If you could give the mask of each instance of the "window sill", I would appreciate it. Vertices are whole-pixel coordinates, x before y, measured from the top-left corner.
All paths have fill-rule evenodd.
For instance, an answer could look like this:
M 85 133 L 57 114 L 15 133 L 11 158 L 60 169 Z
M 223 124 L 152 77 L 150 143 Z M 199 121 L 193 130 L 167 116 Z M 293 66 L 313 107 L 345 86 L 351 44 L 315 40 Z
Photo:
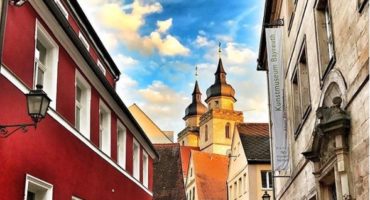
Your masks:
M 294 139 L 296 140 L 300 134 L 300 133 L 302 129 L 302 128 L 307 120 L 308 117 L 311 112 L 312 108 L 312 107 L 313 106 L 309 105 L 306 110 L 300 123 L 294 133 Z

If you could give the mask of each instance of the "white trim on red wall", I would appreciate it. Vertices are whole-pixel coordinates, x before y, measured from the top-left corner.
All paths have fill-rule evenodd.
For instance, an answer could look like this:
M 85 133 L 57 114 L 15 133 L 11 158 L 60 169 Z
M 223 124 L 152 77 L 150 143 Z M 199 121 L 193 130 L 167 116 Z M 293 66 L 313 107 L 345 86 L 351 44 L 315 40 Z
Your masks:
M 139 182 L 140 178 L 140 144 L 135 140 L 137 139 L 133 138 L 133 155 L 132 153 L 133 159 L 132 158 L 133 166 L 133 177 L 137 179 Z
M 82 89 L 81 100 L 82 107 L 81 110 L 80 129 L 79 128 L 80 133 L 84 135 L 86 138 L 90 139 L 90 134 L 91 136 L 90 129 L 90 123 L 91 103 L 91 87 L 89 84 L 77 69 L 76 71 L 75 86 L 75 90 L 79 87 Z M 75 104 L 75 108 L 76 110 L 76 106 Z M 75 118 L 77 117 L 76 115 Z
M 36 18 L 35 39 L 35 52 L 36 48 L 37 41 L 40 41 L 46 48 L 46 59 L 45 63 L 46 71 L 45 70 L 43 89 L 48 95 L 51 99 L 50 106 L 55 109 L 56 107 L 57 87 L 58 71 L 59 49 L 58 45 L 50 35 L 48 32 Z M 33 78 L 34 80 L 34 88 L 36 88 L 36 74 L 37 68 L 35 63 L 34 74 Z M 38 62 L 36 57 L 34 63 Z
M 121 167 L 107 155 L 104 153 L 93 144 L 92 144 L 90 140 L 82 135 L 59 114 L 54 109 L 50 108 L 47 113 L 55 120 L 81 141 L 98 155 L 105 160 L 112 166 L 121 173 L 135 183 L 146 192 L 151 196 L 153 196 L 153 193 L 146 188 L 141 182 L 132 176 L 125 170 Z M 29 93 L 29 90 L 26 85 L 16 78 L 11 72 L 7 70 L 7 68 L 1 65 L 0 68 L 0 74 L 4 76 L 7 79 L 18 89 L 23 93 L 25 94 Z
M 29 191 L 33 192 L 36 196 L 34 197 L 37 199 L 48 200 L 52 200 L 53 198 L 53 185 L 31 175 L 27 174 L 26 175 L 25 187 L 24 200 L 27 200 L 28 198 L 28 193 Z
M 101 98 L 99 101 L 99 146 L 102 151 L 109 156 L 111 155 L 111 112 L 110 110 L 103 101 Z
M 150 156 L 151 158 L 155 158 L 156 154 L 141 134 L 134 124 L 129 121 L 131 121 L 127 113 L 124 113 L 122 109 L 108 92 L 89 66 L 83 58 L 78 50 L 64 31 L 46 6 L 42 1 L 29 1 L 32 6 L 43 20 L 48 27 L 54 35 L 61 45 L 67 52 L 69 54 L 80 70 L 85 76 L 90 85 L 98 91 L 100 97 L 103 98 L 107 105 L 112 110 L 116 113 L 118 118 L 123 122 L 129 122 L 124 125 L 130 130 L 130 131 Z
M 127 144 L 126 139 L 127 141 L 127 131 L 123 124 L 118 120 L 117 121 L 117 163 L 124 169 L 126 169 L 126 161 L 127 157 L 126 152 Z

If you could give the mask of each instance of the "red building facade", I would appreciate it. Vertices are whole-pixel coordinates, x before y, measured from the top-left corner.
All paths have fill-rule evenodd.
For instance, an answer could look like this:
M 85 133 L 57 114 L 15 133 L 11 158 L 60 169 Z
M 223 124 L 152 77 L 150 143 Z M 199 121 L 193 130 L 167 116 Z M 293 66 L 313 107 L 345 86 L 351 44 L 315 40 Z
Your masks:
M 119 78 L 120 72 L 75 0 L 29 0 L 21 6 L 11 5 L 8 0 L 1 0 L 1 56 L 0 79 L 0 124 L 8 124 L 32 121 L 28 115 L 25 95 L 39 84 L 43 85 L 43 89 L 52 100 L 46 117 L 38 124 L 36 129 L 30 127 L 26 133 L 19 131 L 6 138 L 0 138 L 0 199 L 12 200 L 21 199 L 63 200 L 68 199 L 98 200 L 115 199 L 152 199 L 153 178 L 153 160 L 158 156 L 151 143 L 115 91 L 115 85 Z

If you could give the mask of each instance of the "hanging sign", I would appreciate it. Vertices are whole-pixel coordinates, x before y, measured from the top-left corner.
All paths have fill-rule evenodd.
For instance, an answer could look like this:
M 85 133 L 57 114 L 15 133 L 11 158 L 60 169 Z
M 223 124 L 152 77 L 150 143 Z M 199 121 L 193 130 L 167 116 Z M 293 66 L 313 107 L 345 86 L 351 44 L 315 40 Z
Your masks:
M 288 169 L 289 159 L 288 142 L 287 138 L 285 121 L 284 112 L 284 86 L 283 69 L 283 65 L 282 58 L 283 60 L 282 33 L 282 28 L 265 28 L 266 36 L 266 42 L 268 61 L 269 92 L 270 102 L 271 124 L 273 156 L 273 163 L 274 171 L 282 171 Z

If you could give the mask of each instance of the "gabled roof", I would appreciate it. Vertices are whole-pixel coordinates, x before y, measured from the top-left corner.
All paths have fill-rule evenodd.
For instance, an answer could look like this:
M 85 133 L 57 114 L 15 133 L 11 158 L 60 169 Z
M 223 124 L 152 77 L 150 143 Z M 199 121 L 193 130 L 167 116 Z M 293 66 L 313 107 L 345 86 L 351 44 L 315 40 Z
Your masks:
M 194 167 L 195 178 L 197 190 L 198 198 L 200 200 L 227 200 L 227 190 L 226 185 L 228 169 L 228 158 L 227 156 L 215 154 L 196 151 L 191 151 L 192 155 L 192 160 Z
M 178 143 L 173 143 L 171 144 L 155 144 L 154 146 L 159 155 L 159 159 L 154 161 L 154 173 L 153 186 L 154 184 L 153 193 L 153 200 L 186 200 L 185 191 L 182 170 L 180 155 L 180 147 Z
M 269 131 L 269 127 L 268 123 L 241 123 L 237 125 L 237 127 L 241 141 L 248 163 L 270 163 L 270 150 Z
M 171 139 L 150 119 L 142 110 L 138 105 L 134 104 L 128 108 L 131 113 L 135 119 L 139 124 L 141 126 L 145 133 L 153 144 L 159 143 L 173 143 Z
M 188 170 L 191 153 L 191 150 L 198 151 L 200 150 L 199 147 L 182 146 L 180 146 L 180 150 L 182 166 L 183 176 L 186 177 L 187 177 Z

